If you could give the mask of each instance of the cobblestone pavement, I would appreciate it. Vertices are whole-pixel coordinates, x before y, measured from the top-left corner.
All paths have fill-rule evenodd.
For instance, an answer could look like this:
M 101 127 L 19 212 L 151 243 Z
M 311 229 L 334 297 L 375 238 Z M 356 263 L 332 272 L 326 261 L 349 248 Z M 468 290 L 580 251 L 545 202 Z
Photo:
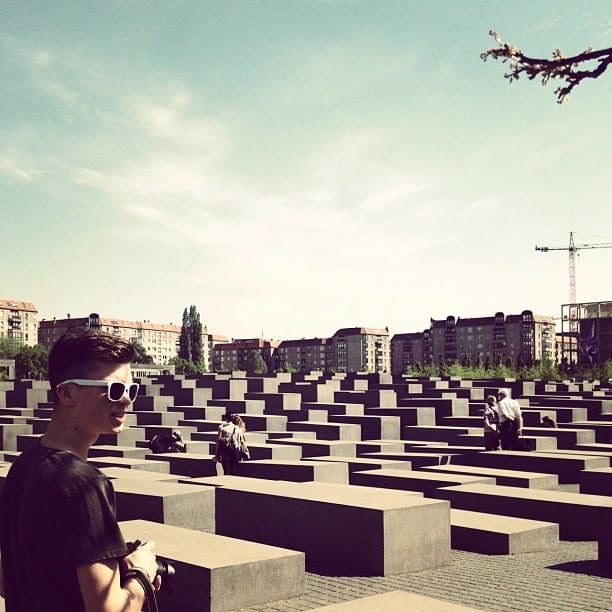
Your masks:
M 242 609 L 249 612 L 285 612 L 302 611 L 394 590 L 404 590 L 488 611 L 529 612 L 573 612 L 612 611 L 612 573 L 604 571 L 597 561 L 597 542 L 572 542 L 562 541 L 556 551 L 512 555 L 485 555 L 453 550 L 451 565 L 426 571 L 382 577 L 341 576 L 319 568 L 309 567 L 306 579 L 306 590 L 303 595 L 291 599 Z

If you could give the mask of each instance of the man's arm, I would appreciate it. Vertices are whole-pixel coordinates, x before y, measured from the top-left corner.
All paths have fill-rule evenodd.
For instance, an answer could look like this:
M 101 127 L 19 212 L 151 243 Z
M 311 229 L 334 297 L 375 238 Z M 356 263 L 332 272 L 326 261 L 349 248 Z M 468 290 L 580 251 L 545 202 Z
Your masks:
M 120 564 L 116 558 L 77 566 L 77 576 L 86 611 L 91 612 L 141 612 L 145 599 L 144 588 L 134 579 L 128 579 L 122 587 L 121 582 Z M 122 560 L 128 570 L 133 567 L 140 567 L 151 577 L 155 577 L 156 568 L 155 556 L 152 552 L 154 542 L 148 542 Z M 155 578 L 155 588 L 159 589 L 161 579 Z
M 518 420 L 518 435 L 519 433 L 519 436 L 523 429 L 523 419 L 522 412 L 520 406 L 517 401 L 517 407 L 518 417 L 517 422 Z

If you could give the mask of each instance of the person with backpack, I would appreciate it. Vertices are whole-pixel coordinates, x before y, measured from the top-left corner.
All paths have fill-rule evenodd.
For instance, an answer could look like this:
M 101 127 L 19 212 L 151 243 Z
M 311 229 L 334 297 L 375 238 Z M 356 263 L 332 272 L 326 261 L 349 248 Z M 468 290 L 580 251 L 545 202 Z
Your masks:
M 241 427 L 235 423 L 235 419 L 233 414 L 228 412 L 223 417 L 224 422 L 219 427 L 216 441 L 215 456 L 216 461 L 220 462 L 222 466 L 224 475 L 234 475 L 236 471 L 237 465 L 240 460 L 240 449 L 244 442 L 244 433 Z

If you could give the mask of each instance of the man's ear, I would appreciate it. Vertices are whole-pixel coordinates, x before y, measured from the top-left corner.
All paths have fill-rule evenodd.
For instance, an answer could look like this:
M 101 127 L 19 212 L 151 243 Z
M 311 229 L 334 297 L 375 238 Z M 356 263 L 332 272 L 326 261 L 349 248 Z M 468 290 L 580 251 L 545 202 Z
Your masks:
M 61 404 L 70 405 L 74 403 L 73 390 L 70 384 L 64 384 L 57 388 L 55 392 L 58 400 Z

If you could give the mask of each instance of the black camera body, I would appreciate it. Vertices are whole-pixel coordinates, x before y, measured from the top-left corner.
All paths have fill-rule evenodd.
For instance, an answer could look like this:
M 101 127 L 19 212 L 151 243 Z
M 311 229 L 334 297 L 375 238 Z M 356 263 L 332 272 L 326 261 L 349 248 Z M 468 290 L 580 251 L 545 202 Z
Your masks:
M 156 557 L 157 567 L 156 575 L 159 575 L 162 579 L 162 583 L 167 583 L 175 574 L 175 568 L 165 557 Z

